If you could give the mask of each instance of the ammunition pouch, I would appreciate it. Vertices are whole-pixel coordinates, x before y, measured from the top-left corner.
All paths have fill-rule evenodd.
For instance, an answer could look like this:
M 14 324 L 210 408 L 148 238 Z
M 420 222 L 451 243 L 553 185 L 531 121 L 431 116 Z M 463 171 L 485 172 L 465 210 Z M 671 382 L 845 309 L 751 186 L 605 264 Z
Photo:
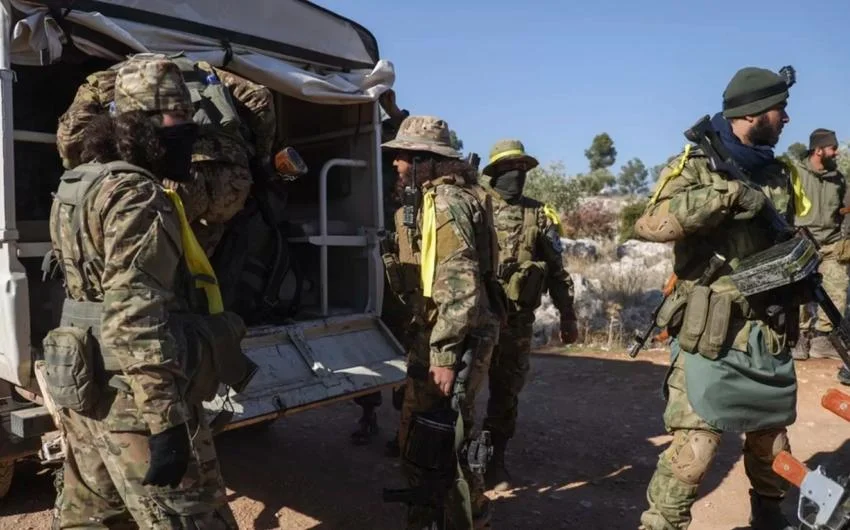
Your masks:
M 89 328 L 62 326 L 49 331 L 42 342 L 44 358 L 46 364 L 45 377 L 47 391 L 57 407 L 69 409 L 78 412 L 86 412 L 92 410 L 96 404 L 100 395 L 95 364 L 98 353 L 98 345 Z
M 527 261 L 520 263 L 510 263 L 500 269 L 500 275 L 502 279 L 507 299 L 515 303 L 519 309 L 532 310 L 539 306 L 546 283 L 547 266 L 545 262 L 539 261 Z
M 684 311 L 682 316 L 681 329 L 678 333 L 679 343 L 683 350 L 694 353 L 698 353 L 709 359 L 716 359 L 727 343 L 727 337 L 733 316 L 733 292 L 723 293 L 712 291 L 709 286 L 697 285 L 688 293 Z M 676 307 L 676 313 L 681 311 Z
M 105 378 L 111 386 L 117 385 L 112 375 L 122 372 L 122 367 L 115 356 L 101 348 L 100 322 L 103 304 L 94 302 L 83 302 L 65 299 L 60 326 L 48 333 L 43 343 L 49 391 L 58 406 L 82 412 L 90 409 L 100 395 L 99 389 Z M 259 368 L 242 353 L 240 343 L 246 332 L 242 319 L 234 313 L 226 312 L 212 315 L 205 315 L 186 313 L 170 313 L 169 327 L 185 357 L 179 361 L 189 382 L 182 395 L 189 404 L 199 404 L 214 397 L 220 383 L 228 385 L 238 392 L 244 388 Z
M 193 120 L 200 125 L 215 124 L 231 134 L 239 133 L 241 121 L 229 91 L 226 86 L 221 83 L 211 65 L 205 62 L 195 62 L 181 55 L 171 58 L 180 69 L 189 92 L 195 111 Z
M 677 289 L 668 296 L 664 300 L 659 308 L 656 318 L 655 324 L 661 329 L 668 328 L 669 335 L 676 335 L 681 327 L 683 318 L 684 311 L 687 301 L 687 296 Z

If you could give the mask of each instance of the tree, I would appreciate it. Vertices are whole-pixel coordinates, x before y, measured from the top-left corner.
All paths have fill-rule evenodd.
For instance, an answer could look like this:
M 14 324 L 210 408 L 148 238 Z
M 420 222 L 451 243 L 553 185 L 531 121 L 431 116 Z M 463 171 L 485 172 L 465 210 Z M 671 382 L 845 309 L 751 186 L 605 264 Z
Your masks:
M 838 153 L 837 162 L 838 168 L 841 173 L 846 176 L 850 175 L 850 143 L 846 143 L 840 146 L 839 155 Z
M 644 198 L 635 202 L 629 203 L 624 206 L 620 213 L 620 218 L 619 239 L 621 243 L 627 240 L 636 238 L 634 231 L 634 226 L 639 218 L 645 210 L 649 200 Z
M 580 174 L 575 176 L 573 182 L 580 194 L 586 196 L 597 195 L 605 189 L 616 184 L 616 178 L 606 169 L 598 169 L 586 174 Z
M 634 158 L 626 163 L 621 169 L 617 179 L 620 193 L 630 195 L 635 195 L 645 193 L 649 190 L 647 181 L 648 175 L 648 171 L 643 162 L 638 158 Z
M 663 170 L 668 164 L 665 163 L 661 164 L 657 164 L 651 168 L 650 173 L 654 182 L 657 182 Z
M 454 130 L 450 130 L 450 143 L 452 147 L 458 151 L 462 151 L 464 146 L 463 141 L 459 138 Z
M 602 133 L 597 135 L 593 138 L 591 146 L 583 152 L 588 160 L 591 172 L 599 170 L 606 169 L 614 164 L 616 160 L 617 152 L 612 139 L 607 133 Z
M 806 156 L 808 149 L 805 144 L 800 142 L 796 142 L 790 145 L 789 145 L 785 153 L 789 158 L 803 159 Z
M 528 172 L 524 189 L 524 194 L 552 206 L 560 212 L 566 212 L 575 209 L 578 203 L 579 192 L 573 180 L 568 180 L 563 162 L 555 162 L 545 166 L 538 166 Z

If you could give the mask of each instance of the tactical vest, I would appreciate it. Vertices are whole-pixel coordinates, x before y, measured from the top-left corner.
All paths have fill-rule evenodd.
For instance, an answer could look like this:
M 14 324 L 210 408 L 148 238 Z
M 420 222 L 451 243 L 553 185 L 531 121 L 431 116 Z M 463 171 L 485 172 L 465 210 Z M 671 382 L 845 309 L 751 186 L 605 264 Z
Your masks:
M 506 204 L 494 212 L 494 221 L 499 247 L 497 276 L 508 300 L 514 305 L 516 310 L 533 310 L 540 305 L 545 288 L 548 269 L 547 263 L 542 260 L 534 260 L 537 256 L 536 248 L 541 235 L 541 229 L 538 222 L 538 211 L 541 205 L 535 201 L 523 196 L 517 205 Z
M 414 316 L 414 324 L 424 324 L 432 321 L 436 316 L 436 309 L 432 304 L 428 304 L 422 292 L 421 261 L 421 241 L 422 211 L 417 214 L 418 219 L 417 228 L 402 228 L 397 234 L 398 256 L 385 253 L 383 257 L 390 286 L 395 293 L 401 296 L 404 302 L 409 305 Z M 483 218 L 474 225 L 474 245 L 478 259 L 482 285 L 486 291 L 490 310 L 499 317 L 504 316 L 505 309 L 503 300 L 495 281 L 495 276 L 498 263 L 498 244 L 492 220 L 492 200 L 480 186 L 456 186 L 484 209 Z M 399 208 L 395 214 L 395 226 L 403 227 L 403 208 Z M 434 180 L 435 186 L 454 183 L 450 176 Z
M 139 173 L 156 181 L 149 171 L 123 161 L 104 164 L 84 164 L 63 174 L 55 198 L 67 211 L 57 213 L 59 222 L 71 222 L 70 233 L 58 229 L 54 247 L 45 258 L 43 269 L 47 275 L 54 259 L 65 275 L 67 297 L 64 302 L 60 326 L 48 333 L 42 344 L 47 368 L 45 376 L 51 395 L 58 406 L 82 412 L 90 409 L 99 398 L 102 372 L 114 374 L 107 377 L 109 386 L 128 391 L 130 387 L 115 375 L 124 369 L 109 349 L 101 348 L 101 323 L 103 308 L 101 290 L 89 280 L 92 271 L 103 270 L 102 256 L 86 256 L 80 251 L 77 256 L 61 256 L 62 247 L 83 248 L 82 210 L 105 177 L 117 173 Z M 206 259 L 197 243 L 186 245 L 186 238 L 191 236 L 191 228 L 179 212 L 180 202 L 172 197 L 181 218 L 181 231 L 190 230 L 182 235 L 184 254 L 175 288 L 189 303 L 189 312 L 180 311 L 170 312 L 168 326 L 185 356 L 180 362 L 188 379 L 182 395 L 192 405 L 212 398 L 221 383 L 241 391 L 258 369 L 241 351 L 240 342 L 245 333 L 244 322 L 235 314 L 217 309 L 213 312 L 214 304 L 202 284 L 216 281 L 205 277 L 197 262 Z M 72 271 L 79 274 L 80 289 L 88 300 L 71 300 L 67 282 Z M 74 245 L 62 245 L 63 233 L 73 238 Z M 74 267 L 67 267 L 69 258 Z
M 45 257 L 42 268 L 46 276 L 50 275 L 54 261 L 61 268 L 65 276 L 67 297 L 64 302 L 59 327 L 49 331 L 42 343 L 47 391 L 57 407 L 82 412 L 92 410 L 101 396 L 102 374 L 118 374 L 123 370 L 117 358 L 101 347 L 101 331 L 102 303 L 92 300 L 102 295 L 87 278 L 97 270 L 103 270 L 102 256 L 84 256 L 82 251 L 75 256 L 61 255 L 62 241 L 54 241 L 54 247 Z M 82 207 L 104 179 L 115 172 L 137 172 L 153 177 L 146 170 L 122 161 L 105 164 L 84 164 L 63 174 L 55 198 L 68 212 L 59 212 L 62 222 L 70 222 L 70 232 L 58 229 L 59 238 L 69 235 L 74 241 L 74 248 L 82 249 Z M 82 301 L 70 299 L 69 281 L 77 284 L 88 300 Z M 127 384 L 114 376 L 108 377 L 110 385 L 119 388 Z M 74 267 L 67 267 L 69 259 Z

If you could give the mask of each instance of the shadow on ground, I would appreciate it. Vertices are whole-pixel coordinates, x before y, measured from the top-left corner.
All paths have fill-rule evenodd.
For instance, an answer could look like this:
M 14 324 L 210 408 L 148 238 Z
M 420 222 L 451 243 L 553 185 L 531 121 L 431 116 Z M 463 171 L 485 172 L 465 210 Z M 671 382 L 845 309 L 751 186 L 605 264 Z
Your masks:
M 492 492 L 495 528 L 636 528 L 645 503 L 645 490 L 659 455 L 669 441 L 661 420 L 664 404 L 660 389 L 667 367 L 640 360 L 631 361 L 619 352 L 609 357 L 534 355 L 530 377 L 522 396 L 518 431 L 509 449 L 508 462 L 517 486 L 505 493 Z M 302 413 L 279 421 L 264 431 L 238 431 L 221 435 L 218 443 L 225 477 L 234 498 L 250 498 L 264 506 L 248 523 L 257 528 L 275 528 L 285 523 L 284 515 L 293 512 L 314 522 L 309 528 L 402 528 L 405 508 L 381 502 L 381 488 L 403 486 L 397 461 L 383 456 L 384 442 L 393 434 L 398 416 L 390 404 L 389 392 L 385 392 L 383 406 L 379 409 L 380 439 L 365 447 L 354 447 L 348 442 L 361 409 L 349 402 Z M 740 442 L 727 438 L 701 490 L 701 497 L 718 486 L 740 455 Z M 486 401 L 486 390 L 478 401 L 478 416 L 482 414 Z M 233 510 L 239 511 L 238 499 Z

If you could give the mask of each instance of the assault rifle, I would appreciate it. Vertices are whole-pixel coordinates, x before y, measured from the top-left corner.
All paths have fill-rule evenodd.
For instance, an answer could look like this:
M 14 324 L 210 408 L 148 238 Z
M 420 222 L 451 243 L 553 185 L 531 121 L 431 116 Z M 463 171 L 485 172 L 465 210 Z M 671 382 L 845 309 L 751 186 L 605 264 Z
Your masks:
M 772 467 L 777 474 L 800 489 L 797 514 L 798 518 L 805 527 L 814 530 L 850 530 L 850 490 L 848 490 L 847 477 L 834 479 L 825 473 L 822 467 L 811 470 L 786 451 L 782 451 L 774 460 Z M 850 422 L 850 396 L 832 388 L 823 397 L 821 402 L 823 407 Z
M 445 501 L 453 488 L 469 504 L 469 486 L 463 476 L 457 477 L 459 462 L 464 461 L 472 473 L 483 475 L 492 453 L 489 431 L 482 431 L 477 438 L 459 444 L 457 431 L 463 428 L 461 406 L 466 399 L 467 383 L 473 360 L 473 354 L 477 344 L 476 339 L 468 339 L 464 354 L 455 366 L 456 376 L 450 397 L 431 411 L 413 414 L 405 446 L 402 450 L 402 457 L 406 465 L 415 470 L 419 476 L 419 483 L 412 488 L 383 490 L 383 502 L 402 503 L 412 506 L 427 506 L 435 509 L 435 523 L 440 530 L 446 527 Z M 422 365 L 409 365 L 408 372 L 413 379 L 427 379 L 430 374 Z
M 744 297 L 762 293 L 772 298 L 776 298 L 777 292 L 766 294 L 775 289 L 797 283 L 800 291 L 806 293 L 811 301 L 816 301 L 834 327 L 828 338 L 845 364 L 850 369 L 850 324 L 831 300 L 822 285 L 822 280 L 817 268 L 821 260 L 818 243 L 806 227 L 793 227 L 776 209 L 769 197 L 759 213 L 768 225 L 776 244 L 772 247 L 741 260 L 730 278 Z M 685 137 L 699 147 L 707 158 L 711 171 L 722 174 L 762 193 L 761 187 L 753 183 L 732 159 L 706 115 L 684 133 Z M 782 311 L 778 303 L 767 307 L 767 313 L 769 318 Z

